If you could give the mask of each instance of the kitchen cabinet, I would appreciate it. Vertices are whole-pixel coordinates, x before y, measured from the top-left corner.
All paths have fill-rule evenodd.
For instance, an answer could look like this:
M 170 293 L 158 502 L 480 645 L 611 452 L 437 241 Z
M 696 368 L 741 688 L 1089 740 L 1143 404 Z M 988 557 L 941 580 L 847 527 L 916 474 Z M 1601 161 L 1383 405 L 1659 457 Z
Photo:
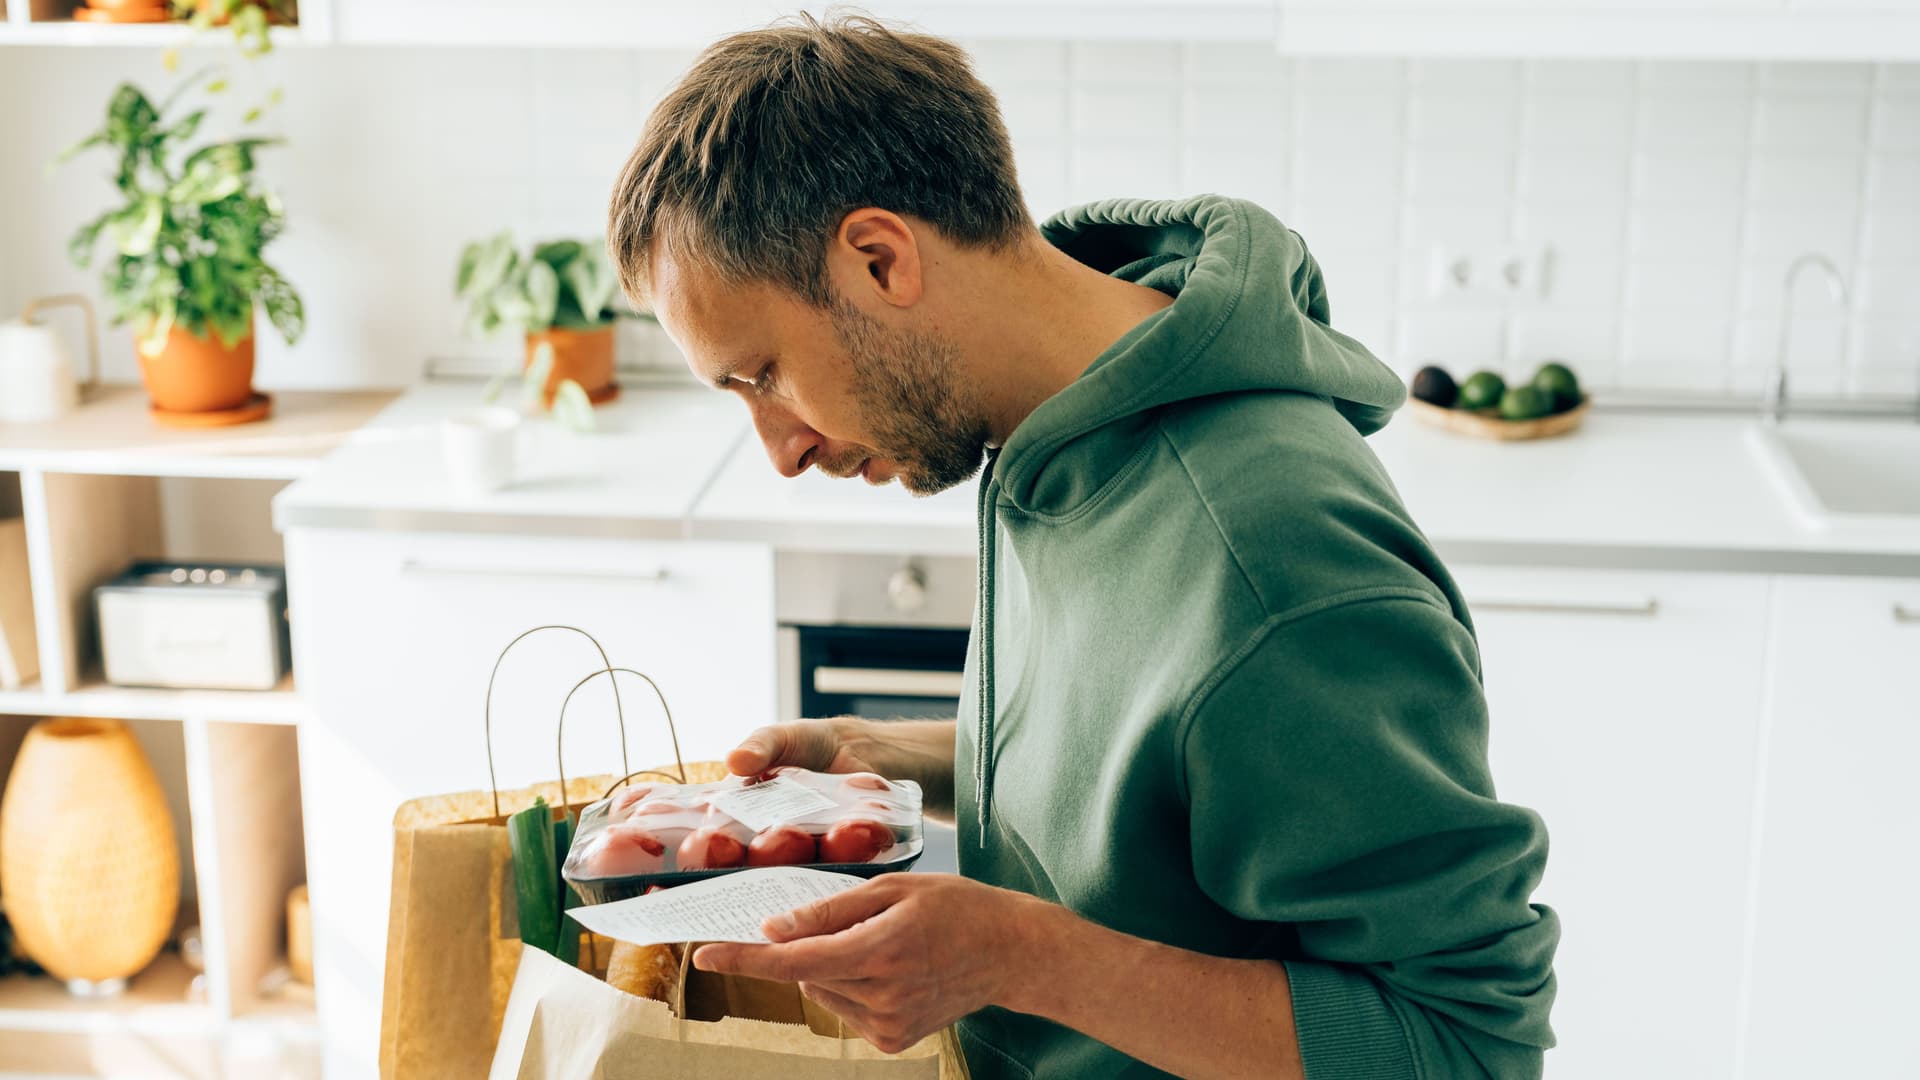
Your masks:
M 520 632 L 550 623 L 581 627 L 602 642 L 613 662 L 656 678 L 671 707 L 686 759 L 716 758 L 776 712 L 772 552 L 757 545 L 294 528 L 286 533 L 297 668 L 310 695 L 300 741 L 319 1014 L 328 1078 L 374 1076 L 388 904 L 392 816 L 399 803 L 421 795 L 487 788 L 489 764 L 482 712 L 497 654 Z M 576 634 L 555 630 L 527 638 L 501 665 L 491 710 L 492 758 L 501 788 L 553 780 L 556 772 L 558 714 L 571 686 L 602 667 L 598 652 Z M 564 761 L 570 776 L 616 771 L 621 761 L 614 714 L 604 677 L 584 687 L 566 717 Z M 630 769 L 671 762 L 674 750 L 657 703 L 642 681 L 620 681 Z
M 1539 811 L 1551 835 L 1548 867 L 1535 899 L 1556 908 L 1564 923 L 1558 958 L 1559 994 L 1552 1017 L 1560 1045 L 1547 1056 L 1547 1075 L 1557 1080 L 1614 1080 L 1624 1076 L 1685 1079 L 1731 1076 L 1738 1020 L 1769 581 L 1760 576 L 1455 567 L 1476 624 L 1491 718 L 1490 757 L 1500 798 Z
M 768 0 L 730 0 L 693 4 L 654 0 L 556 0 L 532 5 L 524 0 L 330 0 L 337 39 L 345 43 L 536 46 L 650 47 L 701 46 L 724 34 L 759 26 L 802 10 L 820 15 L 831 5 L 779 3 Z M 1118 0 L 873 0 L 860 8 L 883 19 L 909 23 L 929 32 L 963 38 L 999 38 L 1156 41 L 1167 40 L 1253 41 L 1272 40 L 1276 0 Z
M 1280 0 L 1277 43 L 1282 54 L 1305 56 L 1599 58 L 1900 60 L 1920 58 L 1920 0 L 1468 0 Z
M 1912 917 L 1920 890 L 1920 812 L 1913 803 L 1913 771 L 1920 758 L 1920 700 L 1913 674 L 1920 661 L 1920 579 L 1779 578 L 1768 650 L 1776 659 L 1769 679 L 1749 1000 L 1742 1051 L 1744 1080 L 1783 1080 L 1814 1076 L 1877 1078 L 1914 1075 L 1912 1016 L 1920 1003 L 1910 975 L 1920 964 L 1920 924 Z

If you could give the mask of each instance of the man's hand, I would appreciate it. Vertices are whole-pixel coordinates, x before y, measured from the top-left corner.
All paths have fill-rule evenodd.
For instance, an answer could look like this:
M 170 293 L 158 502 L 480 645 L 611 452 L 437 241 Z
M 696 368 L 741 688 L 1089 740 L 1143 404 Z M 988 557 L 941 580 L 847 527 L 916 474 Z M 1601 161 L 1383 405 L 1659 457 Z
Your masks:
M 693 964 L 705 970 L 799 983 L 803 994 L 841 1017 L 851 1029 L 886 1053 L 898 1053 L 962 1016 L 1003 1000 L 1037 915 L 1053 906 L 1033 898 L 952 875 L 893 873 L 768 921 L 762 931 L 774 944 L 710 944 L 696 951 Z
M 951 720 L 919 721 L 876 721 L 852 716 L 829 719 L 812 719 L 763 727 L 750 734 L 726 759 L 727 766 L 735 775 L 754 776 L 779 766 L 795 766 L 822 773 L 874 772 L 890 779 L 911 779 L 921 786 L 925 812 L 936 819 L 950 818 L 953 812 L 955 725 Z
M 754 776 L 779 766 L 795 766 L 817 772 L 842 773 L 876 771 L 874 766 L 857 755 L 849 746 L 852 717 L 828 720 L 806 720 L 758 728 L 726 757 L 727 768 L 736 775 Z

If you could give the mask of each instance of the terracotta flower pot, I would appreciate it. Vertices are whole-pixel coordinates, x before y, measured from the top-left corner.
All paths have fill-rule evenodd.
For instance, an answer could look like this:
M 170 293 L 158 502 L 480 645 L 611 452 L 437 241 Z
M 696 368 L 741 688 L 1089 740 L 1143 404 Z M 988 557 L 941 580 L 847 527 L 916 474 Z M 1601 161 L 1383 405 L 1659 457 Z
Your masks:
M 126 724 L 115 720 L 60 718 L 36 723 L 23 741 L 0 801 L 0 890 L 20 948 L 58 978 L 108 984 L 137 974 L 151 962 L 172 932 L 179 896 L 179 867 L 173 823 L 158 779 Z
M 255 337 L 251 320 L 245 337 L 232 348 L 226 347 L 209 327 L 207 338 L 201 338 L 175 324 L 158 354 L 149 355 L 142 347 L 138 349 L 145 385 L 156 408 L 164 413 L 201 413 L 237 409 L 248 404 L 254 397 L 252 383 Z
M 554 352 L 553 366 L 543 391 L 543 403 L 551 408 L 555 390 L 562 380 L 571 379 L 580 385 L 592 403 L 597 405 L 613 400 L 620 392 L 614 382 L 615 356 L 613 326 L 584 331 L 555 328 L 526 335 L 526 363 L 531 366 L 537 346 L 550 342 Z

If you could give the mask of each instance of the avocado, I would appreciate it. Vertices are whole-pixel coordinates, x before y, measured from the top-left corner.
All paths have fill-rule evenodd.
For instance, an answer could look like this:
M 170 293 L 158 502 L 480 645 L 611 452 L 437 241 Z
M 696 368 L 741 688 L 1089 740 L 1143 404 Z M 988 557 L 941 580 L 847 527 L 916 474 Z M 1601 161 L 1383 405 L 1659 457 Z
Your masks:
M 1552 396 L 1545 390 L 1533 385 L 1523 385 L 1508 389 L 1502 397 L 1499 406 L 1500 414 L 1503 419 L 1517 421 L 1536 419 L 1551 414 L 1554 410 Z
M 1541 367 L 1532 380 L 1532 385 L 1547 393 L 1552 401 L 1552 409 L 1556 412 L 1567 411 L 1580 403 L 1584 394 L 1574 372 L 1561 362 L 1549 362 Z
M 1444 408 L 1450 408 L 1458 398 L 1459 390 L 1451 375 L 1440 367 L 1429 365 L 1417 371 L 1412 384 L 1412 396 L 1419 400 Z
M 1498 373 L 1483 370 L 1472 375 L 1460 386 L 1457 405 L 1462 409 L 1475 410 L 1495 407 L 1499 405 L 1506 390 L 1505 382 Z

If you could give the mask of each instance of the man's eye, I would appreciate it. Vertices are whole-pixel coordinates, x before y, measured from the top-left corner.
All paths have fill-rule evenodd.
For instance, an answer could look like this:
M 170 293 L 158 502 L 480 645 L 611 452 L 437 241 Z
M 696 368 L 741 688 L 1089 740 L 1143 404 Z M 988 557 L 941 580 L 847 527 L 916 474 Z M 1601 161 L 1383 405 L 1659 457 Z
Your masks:
M 752 385 L 756 391 L 763 393 L 771 392 L 774 385 L 774 379 L 773 366 L 769 366 L 761 370 L 754 380 Z

